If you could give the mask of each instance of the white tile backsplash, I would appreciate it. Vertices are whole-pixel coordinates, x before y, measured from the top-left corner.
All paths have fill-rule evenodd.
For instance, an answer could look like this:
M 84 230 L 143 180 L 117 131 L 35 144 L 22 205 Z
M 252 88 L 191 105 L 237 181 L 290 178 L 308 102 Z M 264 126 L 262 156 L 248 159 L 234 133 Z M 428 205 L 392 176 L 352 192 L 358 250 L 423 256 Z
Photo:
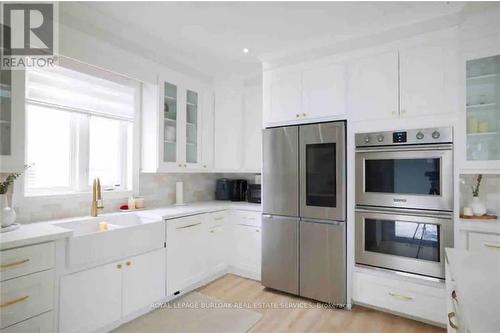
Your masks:
M 246 179 L 253 184 L 254 174 L 227 174 L 205 173 L 193 173 L 185 174 L 181 173 L 153 174 L 145 173 L 140 175 L 139 195 L 144 197 L 146 207 L 155 207 L 171 205 L 175 203 L 175 183 L 181 180 L 184 184 L 184 202 L 193 202 L 215 200 L 215 183 L 217 178 Z M 47 220 L 89 215 L 91 197 L 90 193 L 80 195 L 22 198 L 14 193 L 12 202 L 17 214 L 17 222 L 28 223 Z M 127 203 L 128 198 L 124 193 L 123 197 L 117 193 L 109 193 L 103 192 L 104 206 L 103 213 L 118 211 L 121 204 Z

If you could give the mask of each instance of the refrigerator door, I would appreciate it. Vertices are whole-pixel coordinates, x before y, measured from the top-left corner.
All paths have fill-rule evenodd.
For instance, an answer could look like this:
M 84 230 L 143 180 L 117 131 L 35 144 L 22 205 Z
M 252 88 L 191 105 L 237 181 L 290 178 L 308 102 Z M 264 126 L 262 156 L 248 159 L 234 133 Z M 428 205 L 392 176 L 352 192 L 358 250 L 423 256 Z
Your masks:
M 300 141 L 299 145 L 300 165 L 300 214 L 302 218 L 338 220 L 345 220 L 345 127 L 344 122 L 332 122 L 300 126 L 299 133 Z
M 263 213 L 266 214 L 297 217 L 299 213 L 298 202 L 299 192 L 298 169 L 299 165 L 298 156 L 298 127 L 287 127 L 267 129 L 263 131 L 263 163 L 262 176 L 263 186 L 262 193 Z
M 263 215 L 262 222 L 262 264 L 261 283 L 267 287 L 298 295 L 299 291 L 299 219 L 281 216 Z
M 302 219 L 300 223 L 300 295 L 309 298 L 332 304 L 341 305 L 346 305 L 346 247 L 345 222 L 313 220 L 306 220 Z

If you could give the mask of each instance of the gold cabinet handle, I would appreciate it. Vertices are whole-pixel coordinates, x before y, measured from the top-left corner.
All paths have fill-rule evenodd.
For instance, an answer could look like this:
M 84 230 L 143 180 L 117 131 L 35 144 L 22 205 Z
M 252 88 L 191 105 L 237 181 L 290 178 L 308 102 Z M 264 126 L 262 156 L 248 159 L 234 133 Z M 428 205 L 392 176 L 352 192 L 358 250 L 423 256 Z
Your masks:
M 500 244 L 488 243 L 486 243 L 482 244 L 486 247 L 498 249 L 500 249 Z
M 127 266 L 131 266 L 131 262 L 129 261 L 127 261 L 126 264 Z
M 122 267 L 122 264 L 118 264 L 117 267 L 119 269 L 123 268 Z
M 179 167 L 182 167 L 182 164 L 178 164 Z
M 5 303 L 0 304 L 0 308 L 2 308 L 21 302 L 26 300 L 30 297 L 27 295 L 26 295 L 13 300 L 9 301 Z
M 298 114 L 296 114 L 297 119 L 299 117 L 301 116 Z
M 1 264 L 0 267 L 1 269 L 14 267 L 25 263 L 30 261 L 30 259 L 25 259 L 21 260 L 5 264 Z
M 392 292 L 388 292 L 388 296 L 389 295 L 393 297 L 398 298 L 398 299 L 408 301 L 413 300 L 413 297 L 408 296 L 399 294 L 397 293 Z
M 259 233 L 261 231 L 258 229 L 256 229 L 256 232 Z
M 210 230 L 210 233 L 214 233 L 214 230 Z
M 189 228 L 194 227 L 201 224 L 202 223 L 195 223 L 197 224 L 193 224 L 185 226 L 177 227 L 176 230 Z
M 305 118 L 306 114 L 307 113 L 302 113 L 302 117 L 303 115 Z
M 448 316 L 448 322 L 450 326 L 451 327 L 456 330 L 460 329 L 459 328 L 459 326 L 453 323 L 451 319 L 455 317 L 456 317 L 456 316 L 455 312 L 449 312 L 447 316 Z

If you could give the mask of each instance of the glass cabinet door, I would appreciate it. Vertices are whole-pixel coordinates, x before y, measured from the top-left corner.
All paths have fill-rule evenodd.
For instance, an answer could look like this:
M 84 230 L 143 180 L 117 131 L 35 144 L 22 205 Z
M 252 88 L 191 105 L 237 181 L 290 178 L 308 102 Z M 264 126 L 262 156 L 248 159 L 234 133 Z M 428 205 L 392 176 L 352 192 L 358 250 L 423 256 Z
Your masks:
M 190 90 L 186 90 L 186 163 L 198 163 L 198 129 L 199 131 L 198 122 L 198 94 L 195 92 Z
M 12 83 L 11 82 L 11 70 L 0 70 L 0 155 L 5 156 L 11 155 L 11 135 L 12 121 L 11 123 L 12 115 L 11 90 Z
M 466 64 L 466 123 L 467 135 L 466 144 L 468 161 L 477 161 L 500 160 L 500 55 L 470 60 Z
M 164 153 L 163 158 L 164 162 L 170 162 L 175 163 L 177 160 L 177 131 L 178 127 L 177 106 L 177 86 L 166 82 L 164 84 L 164 102 L 163 106 L 164 132 Z

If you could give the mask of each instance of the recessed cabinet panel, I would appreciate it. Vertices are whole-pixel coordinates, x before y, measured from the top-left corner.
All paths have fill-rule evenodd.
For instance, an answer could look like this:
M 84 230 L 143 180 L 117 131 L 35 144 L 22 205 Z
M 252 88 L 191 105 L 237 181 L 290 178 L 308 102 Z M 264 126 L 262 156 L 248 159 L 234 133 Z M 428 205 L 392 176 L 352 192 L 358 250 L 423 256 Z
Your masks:
M 457 53 L 447 51 L 454 50 L 452 45 L 445 44 L 436 46 L 421 46 L 409 49 L 404 49 L 400 51 L 400 96 L 401 100 L 400 111 L 400 116 L 420 116 L 456 112 L 456 97 L 458 93 L 456 88 L 457 82 L 456 77 L 457 67 Z
M 468 60 L 466 66 L 466 150 L 467 161 L 500 161 L 500 55 Z
M 346 113 L 346 66 L 343 64 L 335 64 L 327 66 L 317 67 L 304 71 L 302 79 L 302 98 L 303 108 L 302 113 L 305 113 L 305 117 L 310 118 L 319 118 L 337 115 L 342 115 Z
M 269 114 L 267 118 L 268 122 L 273 122 L 291 120 L 301 117 L 301 108 L 302 100 L 301 96 L 302 92 L 301 76 L 301 72 L 297 70 L 285 73 L 276 74 L 271 80 L 270 91 L 270 107 Z
M 370 120 L 392 118 L 397 117 L 399 108 L 398 103 L 398 53 L 395 51 L 384 53 L 353 61 L 349 66 L 349 96 L 350 110 L 355 120 Z

